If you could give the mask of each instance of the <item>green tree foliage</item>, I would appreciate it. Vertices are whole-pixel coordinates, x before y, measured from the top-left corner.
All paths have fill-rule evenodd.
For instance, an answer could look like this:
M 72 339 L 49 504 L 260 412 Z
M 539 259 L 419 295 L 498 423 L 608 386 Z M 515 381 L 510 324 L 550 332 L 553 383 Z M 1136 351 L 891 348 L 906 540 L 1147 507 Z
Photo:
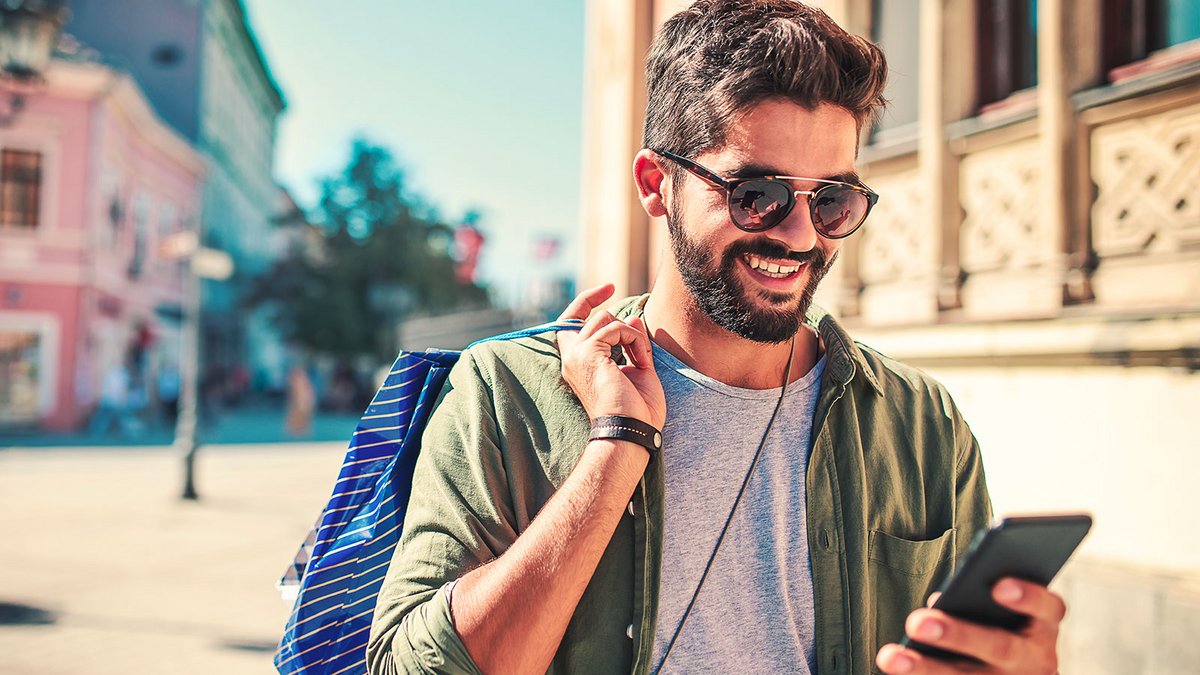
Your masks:
M 343 358 L 370 355 L 382 360 L 395 355 L 395 326 L 410 314 L 436 314 L 488 304 L 483 288 L 456 280 L 452 254 L 453 229 L 438 220 L 434 211 L 406 192 L 403 172 L 385 149 L 361 140 L 354 142 L 350 162 L 340 174 L 322 180 L 322 196 L 310 223 L 303 217 L 292 217 L 279 224 L 291 233 L 289 250 L 256 285 L 250 302 L 268 304 L 285 339 L 312 352 Z

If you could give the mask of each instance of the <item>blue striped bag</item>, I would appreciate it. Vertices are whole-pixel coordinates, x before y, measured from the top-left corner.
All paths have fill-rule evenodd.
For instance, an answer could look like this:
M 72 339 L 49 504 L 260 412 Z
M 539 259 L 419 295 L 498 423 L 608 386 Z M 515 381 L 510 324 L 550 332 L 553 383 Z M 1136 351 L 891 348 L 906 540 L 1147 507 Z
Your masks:
M 366 672 L 366 646 L 377 597 L 400 535 L 412 485 L 413 473 L 424 429 L 452 366 L 458 361 L 460 351 L 429 350 L 422 352 L 401 352 L 383 383 L 362 417 L 353 436 L 329 502 L 279 584 L 283 592 L 296 591 L 294 607 L 273 661 L 280 674 L 349 675 Z M 560 330 L 579 330 L 581 321 L 551 323 L 479 341 L 511 339 Z

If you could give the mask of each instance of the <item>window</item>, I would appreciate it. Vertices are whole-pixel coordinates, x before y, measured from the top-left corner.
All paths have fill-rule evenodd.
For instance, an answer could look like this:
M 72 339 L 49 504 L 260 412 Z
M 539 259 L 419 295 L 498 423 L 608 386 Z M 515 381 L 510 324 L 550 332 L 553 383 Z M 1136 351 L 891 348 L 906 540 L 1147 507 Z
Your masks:
M 885 96 L 890 102 L 888 107 L 882 114 L 872 136 L 872 143 L 886 143 L 894 138 L 915 137 L 918 119 L 920 0 L 874 0 L 872 11 L 872 38 L 886 54 L 889 68 L 889 75 Z
M 1037 0 L 979 0 L 977 7 L 977 102 L 980 107 L 1006 99 L 1011 93 L 1037 86 Z
M 133 251 L 127 271 L 127 276 L 131 279 L 137 279 L 141 277 L 144 271 L 145 261 L 148 245 L 150 204 L 148 198 L 144 195 L 140 195 L 135 199 L 134 206 Z
M 1101 42 L 1103 46 L 1102 61 L 1105 73 L 1126 64 L 1144 59 L 1155 51 L 1200 38 L 1200 4 L 1193 0 L 1103 0 L 1102 33 Z
M 44 348 L 39 331 L 10 330 L 0 330 L 0 373 L 5 374 L 0 379 L 0 424 L 27 423 L 37 421 L 39 414 L 39 403 L 45 381 L 40 375 Z
M 0 228 L 36 228 L 39 221 L 41 190 L 42 156 L 40 152 L 6 149 L 0 152 Z

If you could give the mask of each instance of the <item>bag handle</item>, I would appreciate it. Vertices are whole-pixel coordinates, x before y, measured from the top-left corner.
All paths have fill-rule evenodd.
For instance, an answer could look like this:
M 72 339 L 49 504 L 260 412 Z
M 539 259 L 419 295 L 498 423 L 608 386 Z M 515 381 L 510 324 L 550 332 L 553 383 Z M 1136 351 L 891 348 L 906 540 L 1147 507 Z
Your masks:
M 583 320 L 575 319 L 556 321 L 495 336 L 483 338 L 472 343 L 467 348 L 490 341 L 515 339 L 551 332 L 566 330 L 580 330 L 584 324 Z

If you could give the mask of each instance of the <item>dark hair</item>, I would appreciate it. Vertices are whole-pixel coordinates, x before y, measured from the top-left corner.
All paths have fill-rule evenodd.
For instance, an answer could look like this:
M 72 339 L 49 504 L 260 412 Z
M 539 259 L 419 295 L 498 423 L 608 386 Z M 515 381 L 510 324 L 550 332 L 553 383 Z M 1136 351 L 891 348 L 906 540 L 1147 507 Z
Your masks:
M 699 0 L 667 21 L 656 37 L 647 58 L 646 73 L 648 95 L 643 141 L 645 147 L 667 150 L 689 157 L 723 145 L 729 121 L 762 101 L 775 98 L 789 100 L 811 110 L 825 102 L 844 108 L 854 116 L 859 128 L 873 120 L 878 109 L 886 103 L 883 93 L 888 68 L 882 51 L 870 41 L 846 32 L 821 10 L 792 0 Z

